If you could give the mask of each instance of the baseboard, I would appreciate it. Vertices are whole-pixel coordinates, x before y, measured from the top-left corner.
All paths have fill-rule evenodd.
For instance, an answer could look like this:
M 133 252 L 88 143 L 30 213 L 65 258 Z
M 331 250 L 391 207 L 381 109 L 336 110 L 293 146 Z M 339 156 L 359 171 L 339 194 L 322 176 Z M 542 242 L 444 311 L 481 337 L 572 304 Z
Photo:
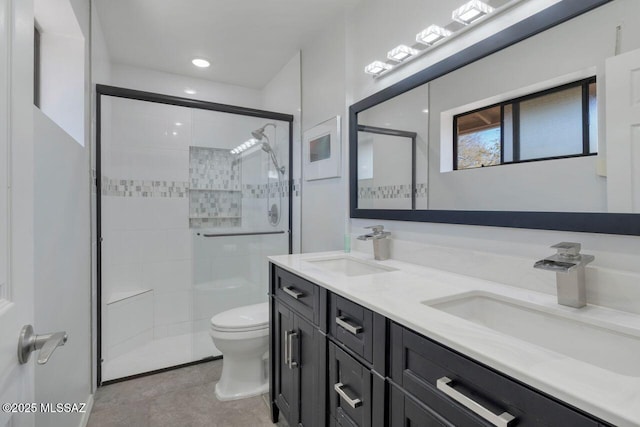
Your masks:
M 85 412 L 84 412 L 79 424 L 79 427 L 86 427 L 88 424 L 94 402 L 94 395 L 90 394 L 86 402 Z

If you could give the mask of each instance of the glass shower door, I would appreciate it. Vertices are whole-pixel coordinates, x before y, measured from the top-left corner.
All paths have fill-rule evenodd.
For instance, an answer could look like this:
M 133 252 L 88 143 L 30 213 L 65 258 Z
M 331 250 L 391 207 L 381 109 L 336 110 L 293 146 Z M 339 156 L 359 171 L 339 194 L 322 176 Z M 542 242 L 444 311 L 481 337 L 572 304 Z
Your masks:
M 259 117 L 128 98 L 120 94 L 116 96 L 101 95 L 100 125 L 101 235 L 101 380 L 107 381 L 219 356 L 208 333 L 211 317 L 225 310 L 268 300 L 268 255 L 289 253 L 289 158 L 290 122 L 274 120 L 269 113 Z M 254 136 L 251 132 L 262 129 L 264 133 Z

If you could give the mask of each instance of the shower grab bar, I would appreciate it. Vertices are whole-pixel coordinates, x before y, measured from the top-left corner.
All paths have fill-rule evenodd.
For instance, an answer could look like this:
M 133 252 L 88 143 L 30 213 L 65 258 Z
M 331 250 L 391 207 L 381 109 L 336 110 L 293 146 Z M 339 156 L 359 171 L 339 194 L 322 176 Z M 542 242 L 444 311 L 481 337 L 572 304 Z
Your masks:
M 266 231 L 264 232 L 257 232 L 235 233 L 221 233 L 213 234 L 197 233 L 198 236 L 209 237 L 223 237 L 244 236 L 265 235 L 284 234 L 289 231 Z

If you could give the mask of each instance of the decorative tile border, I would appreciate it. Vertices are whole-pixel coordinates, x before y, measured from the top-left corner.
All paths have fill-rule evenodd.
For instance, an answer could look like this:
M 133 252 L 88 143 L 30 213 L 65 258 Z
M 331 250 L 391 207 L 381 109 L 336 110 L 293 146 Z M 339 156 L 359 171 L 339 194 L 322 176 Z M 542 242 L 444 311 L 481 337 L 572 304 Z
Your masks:
M 405 184 L 403 185 L 395 185 L 371 187 L 369 186 L 362 186 L 358 187 L 358 198 L 363 200 L 368 199 L 398 199 L 411 198 L 411 184 Z M 428 188 L 427 184 L 417 184 L 415 190 L 416 198 L 427 198 Z
M 188 183 L 181 181 L 167 181 L 145 180 L 113 179 L 103 176 L 101 180 L 101 194 L 105 196 L 136 197 L 152 197 L 175 198 L 183 198 L 187 197 L 188 191 Z
M 182 198 L 187 197 L 190 191 L 232 192 L 237 192 L 245 198 L 267 198 L 267 194 L 272 198 L 280 194 L 284 197 L 288 197 L 289 193 L 288 182 L 284 181 L 280 183 L 274 182 L 267 184 L 250 184 L 239 186 L 239 190 L 207 190 L 189 189 L 189 182 L 179 181 L 157 181 L 145 180 L 113 179 L 103 176 L 101 181 L 102 187 L 101 195 L 108 196 L 133 197 L 161 197 Z M 300 183 L 298 179 L 298 182 L 293 184 L 292 188 L 295 197 L 300 197 Z
M 242 191 L 243 198 L 249 198 L 260 199 L 269 197 L 271 198 L 279 196 L 285 197 L 289 197 L 289 188 L 288 181 L 283 180 L 280 182 L 276 181 L 265 184 L 248 184 L 242 186 L 243 190 Z

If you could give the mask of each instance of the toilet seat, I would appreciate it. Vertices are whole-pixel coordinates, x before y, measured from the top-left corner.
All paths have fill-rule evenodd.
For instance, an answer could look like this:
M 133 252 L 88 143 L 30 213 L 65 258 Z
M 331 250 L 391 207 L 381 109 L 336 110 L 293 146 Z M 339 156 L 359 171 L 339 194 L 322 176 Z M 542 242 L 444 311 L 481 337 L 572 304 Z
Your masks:
M 218 314 L 212 317 L 210 322 L 212 330 L 222 332 L 246 332 L 263 330 L 268 329 L 269 315 L 268 303 L 261 303 L 252 305 L 235 308 Z

